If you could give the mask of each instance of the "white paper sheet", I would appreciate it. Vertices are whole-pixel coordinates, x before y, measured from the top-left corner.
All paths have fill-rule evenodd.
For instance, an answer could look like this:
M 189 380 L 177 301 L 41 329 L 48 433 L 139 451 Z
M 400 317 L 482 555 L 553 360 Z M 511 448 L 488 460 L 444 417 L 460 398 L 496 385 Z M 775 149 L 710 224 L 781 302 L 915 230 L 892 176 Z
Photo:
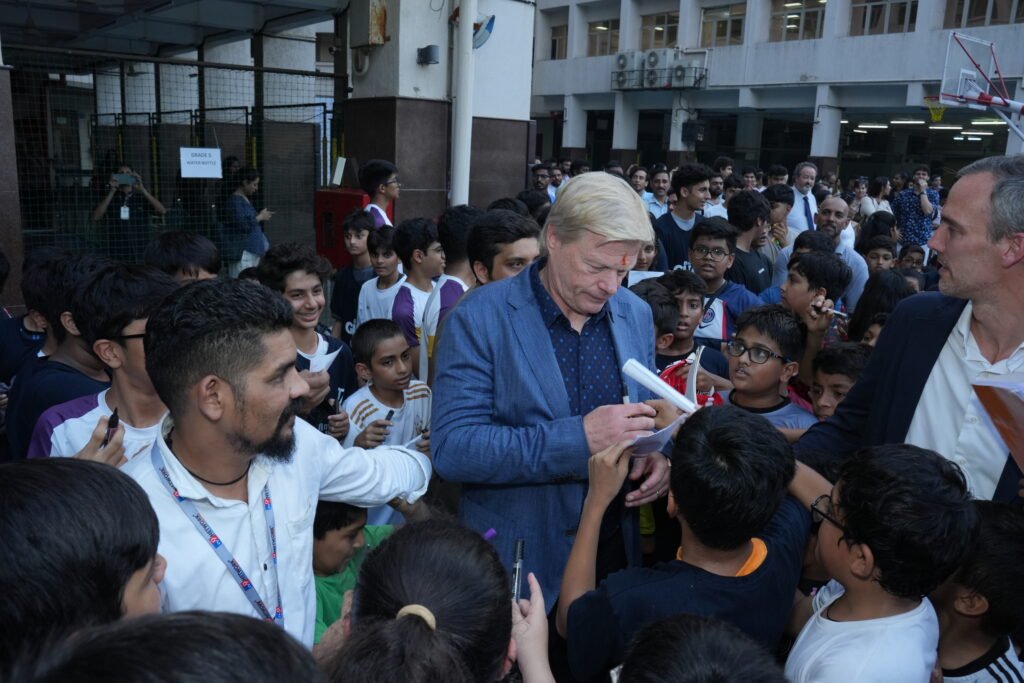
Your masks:
M 342 347 L 339 347 L 338 349 L 331 353 L 311 359 L 309 371 L 313 374 L 327 370 L 333 363 L 340 352 Z

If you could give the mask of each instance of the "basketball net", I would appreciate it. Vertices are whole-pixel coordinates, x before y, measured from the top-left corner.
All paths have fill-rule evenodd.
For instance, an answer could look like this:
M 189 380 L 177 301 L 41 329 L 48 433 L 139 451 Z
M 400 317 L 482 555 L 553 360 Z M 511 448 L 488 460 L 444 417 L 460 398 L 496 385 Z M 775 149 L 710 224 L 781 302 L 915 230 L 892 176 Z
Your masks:
M 947 107 L 941 103 L 938 97 L 925 97 L 925 104 L 929 111 L 932 123 L 941 122 Z

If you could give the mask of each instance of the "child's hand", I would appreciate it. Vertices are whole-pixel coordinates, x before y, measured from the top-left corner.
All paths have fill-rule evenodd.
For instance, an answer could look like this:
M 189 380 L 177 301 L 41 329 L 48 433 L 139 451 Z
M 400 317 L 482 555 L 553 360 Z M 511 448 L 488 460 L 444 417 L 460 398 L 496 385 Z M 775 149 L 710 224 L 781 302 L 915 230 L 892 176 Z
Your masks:
M 589 476 L 589 487 L 587 497 L 602 507 L 607 507 L 620 491 L 627 475 L 629 468 L 629 457 L 627 450 L 630 446 L 630 441 L 623 441 L 598 453 L 591 457 L 588 464 Z
M 655 429 L 659 430 L 663 429 L 672 423 L 682 412 L 673 404 L 665 399 L 654 399 L 643 402 L 657 411 L 655 417 Z
M 823 334 L 828 330 L 832 323 L 834 316 L 834 302 L 820 295 L 813 299 L 808 308 L 801 316 L 807 328 L 808 333 L 815 334 Z
M 125 430 L 123 425 L 118 425 L 106 446 L 100 447 L 106 435 L 109 421 L 109 417 L 103 416 L 98 421 L 87 444 L 73 458 L 100 462 L 118 467 L 126 463 L 125 452 L 123 445 Z
M 771 236 L 778 243 L 780 247 L 784 247 L 788 245 L 788 228 L 786 223 L 776 223 L 771 226 Z
M 351 630 L 351 613 L 353 601 L 353 591 L 349 590 L 344 593 L 340 617 L 325 630 L 319 643 L 315 644 L 313 648 L 313 656 L 320 664 L 328 661 L 341 649 Z
M 337 413 L 328 416 L 328 434 L 333 437 L 340 440 L 346 436 L 350 427 L 350 423 L 348 414 L 343 409 Z M 334 398 L 328 401 L 333 408 L 335 404 Z
M 374 448 L 383 444 L 389 433 L 389 429 L 393 423 L 386 420 L 376 420 L 366 427 L 354 440 L 354 445 L 364 448 Z
M 416 450 L 429 457 L 430 455 L 430 431 L 428 430 L 422 433 L 420 438 L 415 445 Z
M 553 681 L 548 659 L 548 623 L 544 599 L 540 585 L 533 573 L 529 573 L 527 578 L 530 589 L 530 600 L 521 599 L 518 604 L 512 603 L 512 636 L 516 646 L 515 658 L 518 662 L 524 683 L 538 683 L 542 681 Z
M 302 396 L 303 408 L 303 414 L 307 415 L 324 401 L 330 391 L 330 378 L 327 372 L 323 371 L 316 373 L 310 373 L 307 369 L 299 373 L 302 378 L 309 386 L 309 390 Z

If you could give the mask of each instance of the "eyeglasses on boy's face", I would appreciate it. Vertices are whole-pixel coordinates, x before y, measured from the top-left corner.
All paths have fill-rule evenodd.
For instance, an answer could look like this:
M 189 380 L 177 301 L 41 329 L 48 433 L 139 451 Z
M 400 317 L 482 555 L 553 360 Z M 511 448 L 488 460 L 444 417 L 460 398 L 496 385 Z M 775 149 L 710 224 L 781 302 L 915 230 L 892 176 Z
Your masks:
M 784 363 L 792 362 L 788 358 L 763 347 L 748 346 L 743 342 L 739 340 L 732 340 L 726 343 L 726 350 L 728 355 L 739 358 L 748 352 L 751 363 L 757 364 L 763 364 L 772 358 L 778 358 Z
M 823 494 L 815 499 L 810 506 L 812 514 L 812 521 L 815 523 L 820 523 L 824 520 L 828 521 L 842 532 L 846 536 L 850 535 L 845 526 L 838 521 L 836 517 L 830 494 Z
M 731 252 L 719 247 L 709 248 L 703 245 L 699 245 L 691 248 L 694 254 L 700 258 L 707 258 L 713 261 L 717 262 L 722 260 L 730 254 Z

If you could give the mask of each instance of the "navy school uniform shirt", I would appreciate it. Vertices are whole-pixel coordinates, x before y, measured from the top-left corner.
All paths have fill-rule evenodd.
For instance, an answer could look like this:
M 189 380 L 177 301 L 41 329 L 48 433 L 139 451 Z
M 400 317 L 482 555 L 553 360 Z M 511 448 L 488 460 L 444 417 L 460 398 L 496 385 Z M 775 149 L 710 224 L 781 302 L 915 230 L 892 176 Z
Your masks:
M 327 370 L 330 380 L 330 389 L 326 397 L 305 419 L 320 431 L 326 433 L 329 416 L 336 413 L 336 409 L 329 404 L 328 400 L 337 398 L 339 387 L 343 392 L 343 398 L 349 396 L 359 388 L 354 368 L 353 355 L 348 345 L 339 339 L 324 333 L 318 332 L 321 338 L 327 342 L 327 354 L 340 350 Z M 299 372 L 310 369 L 310 360 L 300 353 L 296 359 L 296 367 Z
M 65 364 L 39 357 L 26 363 L 15 377 L 9 396 L 7 430 L 11 458 L 17 460 L 25 458 L 31 435 L 40 416 L 51 407 L 87 395 L 97 394 L 110 386 L 109 382 L 101 382 L 93 379 Z
M 45 341 L 45 331 L 33 332 L 24 326 L 25 315 L 19 317 L 0 319 L 0 383 L 9 384 L 20 368 L 38 353 Z
M 728 280 L 715 292 L 705 296 L 705 314 L 694 336 L 699 339 L 719 341 L 731 339 L 736 332 L 736 321 L 743 312 L 750 308 L 763 305 L 762 299 L 745 288 Z
M 596 589 L 585 594 L 572 603 L 568 612 L 566 635 L 571 670 L 576 679 L 585 680 L 606 672 L 623 661 L 627 646 L 643 626 L 663 618 L 680 614 L 715 617 L 731 623 L 771 651 L 777 646 L 787 621 L 802 568 L 802 558 L 811 522 L 809 511 L 788 495 L 782 501 L 763 533 L 758 536 L 767 546 L 767 556 L 758 568 L 746 576 L 729 577 L 713 574 L 683 561 L 675 560 L 648 568 L 627 569 L 611 575 Z
M 330 303 L 330 309 L 335 319 L 341 322 L 340 340 L 348 344 L 355 331 L 355 321 L 357 316 L 359 295 L 363 284 L 374 276 L 373 268 L 356 269 L 351 266 L 346 266 L 337 271 L 333 279 L 333 290 Z
M 694 224 L 685 230 L 681 228 L 671 212 L 667 212 L 655 221 L 654 226 L 655 232 L 669 269 L 681 268 L 690 269 L 688 252 L 692 228 L 703 219 L 702 213 L 694 213 Z

